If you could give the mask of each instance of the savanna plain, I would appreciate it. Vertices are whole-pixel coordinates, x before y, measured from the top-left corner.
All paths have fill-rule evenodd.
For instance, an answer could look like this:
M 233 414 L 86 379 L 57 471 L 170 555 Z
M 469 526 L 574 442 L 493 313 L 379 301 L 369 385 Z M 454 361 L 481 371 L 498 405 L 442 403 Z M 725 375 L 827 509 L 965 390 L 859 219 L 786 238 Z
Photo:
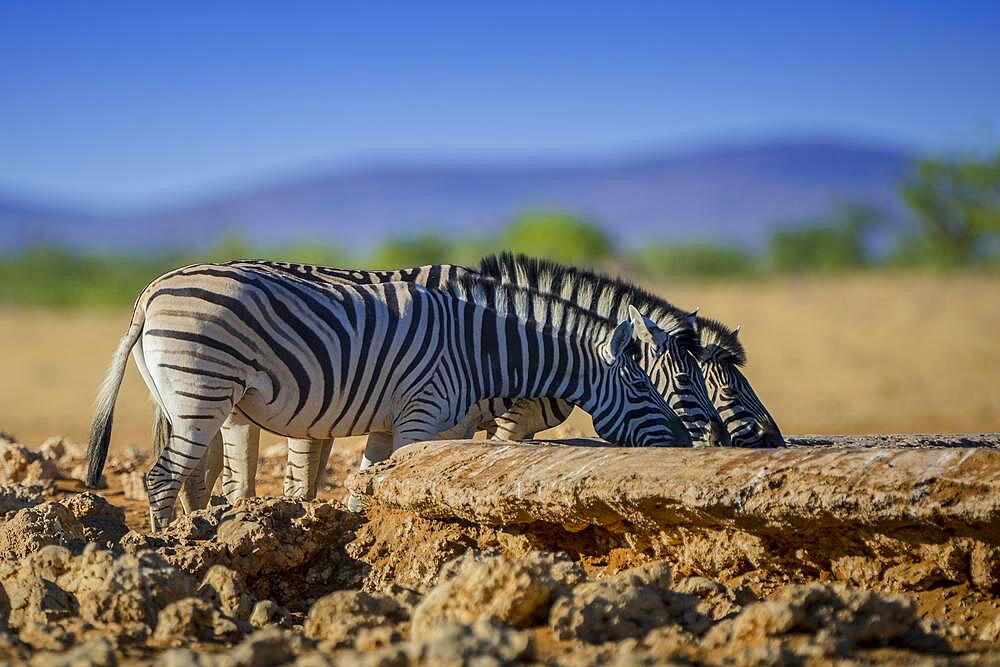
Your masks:
M 352 477 L 364 438 L 338 441 L 317 501 L 280 500 L 286 452 L 276 435 L 262 437 L 258 497 L 229 506 L 220 498 L 159 534 L 150 534 L 141 479 L 148 460 L 151 404 L 131 361 L 118 401 L 105 489 L 87 491 L 80 481 L 94 394 L 129 318 L 128 310 L 0 308 L 0 661 L 37 664 L 305 665 L 696 664 L 1000 664 L 1000 440 L 989 433 L 1000 431 L 1000 276 L 991 273 L 864 273 L 646 285 L 674 303 L 741 327 L 749 358 L 745 372 L 785 434 L 979 433 L 979 439 L 901 442 L 898 446 L 800 446 L 779 450 L 626 450 L 568 446 L 419 444 L 373 472 Z M 593 436 L 585 414 L 539 437 Z M 349 490 L 364 499 L 366 513 L 349 513 L 340 503 Z

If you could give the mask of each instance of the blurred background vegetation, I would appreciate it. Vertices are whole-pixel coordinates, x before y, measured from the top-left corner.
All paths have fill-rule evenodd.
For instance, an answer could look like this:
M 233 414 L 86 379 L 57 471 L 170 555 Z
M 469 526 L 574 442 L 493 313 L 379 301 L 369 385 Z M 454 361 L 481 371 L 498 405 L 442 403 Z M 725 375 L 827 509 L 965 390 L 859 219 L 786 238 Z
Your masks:
M 234 236 L 204 250 L 170 251 L 147 255 L 82 254 L 51 246 L 37 246 L 0 257 L 0 303 L 37 306 L 117 306 L 130 302 L 148 281 L 171 268 L 197 262 L 252 258 L 379 269 L 448 262 L 474 266 L 482 255 L 503 249 L 543 256 L 567 263 L 604 269 L 644 279 L 709 279 L 793 274 L 902 269 L 940 271 L 962 269 L 997 270 L 1000 266 L 1000 151 L 988 158 L 927 158 L 915 164 L 911 178 L 900 186 L 910 214 L 906 220 L 886 220 L 879 211 L 843 202 L 821 219 L 777 225 L 764 249 L 748 249 L 718 239 L 681 243 L 651 241 L 638 248 L 617 247 L 598 221 L 581 218 L 565 212 L 531 211 L 516 217 L 488 236 L 452 238 L 428 233 L 389 240 L 362 254 L 319 241 L 260 248 Z

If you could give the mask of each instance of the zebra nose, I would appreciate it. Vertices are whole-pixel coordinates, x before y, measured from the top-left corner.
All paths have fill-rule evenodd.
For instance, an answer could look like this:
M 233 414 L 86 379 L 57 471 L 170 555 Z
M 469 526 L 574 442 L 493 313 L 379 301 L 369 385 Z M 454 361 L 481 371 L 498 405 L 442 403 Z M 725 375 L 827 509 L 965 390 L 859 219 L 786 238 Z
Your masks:
M 688 430 L 679 421 L 671 426 L 671 434 L 674 447 L 690 447 L 694 444 Z
M 776 425 L 772 424 L 765 428 L 761 437 L 761 447 L 766 448 L 781 448 L 787 446 L 780 431 Z
M 708 442 L 710 446 L 719 446 L 726 447 L 731 445 L 731 439 L 729 433 L 719 419 L 710 419 L 709 424 Z

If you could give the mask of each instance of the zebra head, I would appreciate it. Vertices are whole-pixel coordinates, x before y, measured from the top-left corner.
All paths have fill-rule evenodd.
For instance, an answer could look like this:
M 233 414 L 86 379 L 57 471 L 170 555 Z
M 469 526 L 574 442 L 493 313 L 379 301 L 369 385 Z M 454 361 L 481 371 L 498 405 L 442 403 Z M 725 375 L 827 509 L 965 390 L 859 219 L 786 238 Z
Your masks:
M 665 401 L 639 363 L 635 337 L 636 322 L 640 321 L 650 331 L 659 331 L 655 324 L 630 307 L 630 318 L 619 323 L 603 348 L 603 361 L 608 367 L 593 392 L 596 406 L 591 412 L 595 429 L 601 437 L 613 443 L 634 446 L 691 446 L 691 439 L 684 424 Z
M 710 320 L 701 320 L 701 330 L 702 354 L 700 360 L 701 369 L 713 401 L 729 432 L 733 447 L 762 448 L 783 447 L 785 443 L 779 428 L 739 368 L 745 361 L 745 354 L 738 340 L 739 326 L 731 331 L 720 323 Z
M 696 354 L 700 352 L 696 326 L 698 310 L 685 316 L 665 315 L 657 318 L 658 328 L 651 330 L 646 326 L 647 318 L 634 322 L 637 336 L 641 343 L 642 365 L 665 400 L 685 424 L 693 442 L 709 446 L 730 446 L 730 437 L 720 416 L 710 397 Z

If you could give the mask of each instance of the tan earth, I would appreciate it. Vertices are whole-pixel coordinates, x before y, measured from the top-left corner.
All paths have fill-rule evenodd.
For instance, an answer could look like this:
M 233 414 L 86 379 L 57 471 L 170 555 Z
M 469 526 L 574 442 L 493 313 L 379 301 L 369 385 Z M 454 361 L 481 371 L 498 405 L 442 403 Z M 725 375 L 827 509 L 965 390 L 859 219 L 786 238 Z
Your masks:
M 57 438 L 34 450 L 0 438 L 0 662 L 37 665 L 506 665 L 713 665 L 1000 664 L 1000 435 L 972 436 L 801 437 L 782 450 L 608 448 L 591 441 L 492 444 L 474 441 L 417 444 L 345 483 L 367 504 L 365 515 L 349 514 L 337 499 L 303 503 L 274 497 L 243 500 L 231 507 L 217 498 L 208 509 L 181 517 L 165 532 L 149 535 L 141 486 L 142 454 L 130 450 L 112 457 L 106 469 L 108 488 L 98 492 L 82 490 L 83 451 L 76 444 Z M 260 489 L 276 493 L 284 470 L 284 450 L 275 446 L 262 455 Z M 337 453 L 323 498 L 341 498 L 353 452 Z

